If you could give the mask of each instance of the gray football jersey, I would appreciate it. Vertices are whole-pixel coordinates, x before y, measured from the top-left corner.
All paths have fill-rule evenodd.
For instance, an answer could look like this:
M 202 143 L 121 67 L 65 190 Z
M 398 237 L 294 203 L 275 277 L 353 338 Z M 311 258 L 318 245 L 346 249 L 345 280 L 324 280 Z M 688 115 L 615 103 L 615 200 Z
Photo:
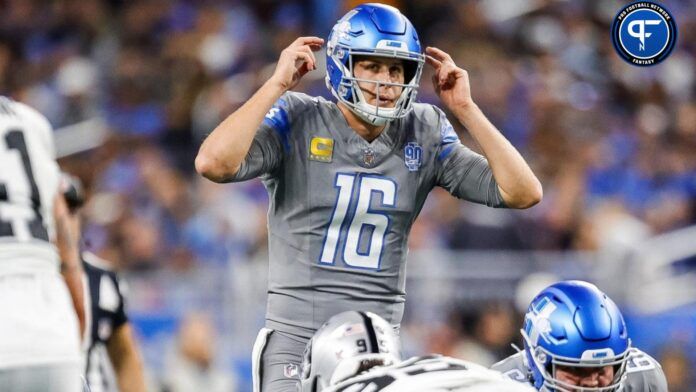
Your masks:
M 627 377 L 622 392 L 666 392 L 668 391 L 666 378 L 660 364 L 653 358 L 647 354 L 637 349 L 633 349 L 633 351 L 630 355 L 626 367 Z M 514 380 L 531 384 L 528 377 L 528 369 L 525 363 L 523 352 L 519 352 L 493 365 L 491 368 L 500 372 Z
M 496 207 L 504 207 L 503 201 L 486 159 L 462 145 L 443 112 L 431 105 L 417 104 L 406 117 L 394 121 L 370 144 L 349 127 L 336 103 L 290 91 L 284 95 L 269 112 L 258 130 L 248 154 L 239 171 L 230 181 L 242 181 L 260 176 L 269 194 L 269 279 L 266 327 L 309 338 L 332 315 L 349 310 L 372 311 L 398 326 L 404 310 L 405 261 L 409 231 L 431 189 L 438 184 L 456 197 Z

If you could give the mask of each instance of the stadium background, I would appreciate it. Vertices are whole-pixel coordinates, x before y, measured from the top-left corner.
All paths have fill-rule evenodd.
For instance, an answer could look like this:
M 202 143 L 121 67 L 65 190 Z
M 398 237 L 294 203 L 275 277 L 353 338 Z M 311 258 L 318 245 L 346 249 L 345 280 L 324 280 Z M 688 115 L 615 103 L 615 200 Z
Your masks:
M 545 186 L 543 203 L 527 211 L 492 210 L 457 201 L 442 191 L 432 193 L 411 234 L 407 310 L 402 336 L 407 354 L 437 352 L 489 363 L 513 352 L 524 304 L 543 283 L 560 278 L 591 279 L 615 298 L 626 314 L 634 342 L 662 361 L 672 392 L 695 391 L 696 290 L 696 2 L 663 1 L 675 17 L 680 34 L 675 51 L 663 64 L 648 68 L 630 67 L 615 54 L 609 35 L 610 22 L 624 1 L 488 0 L 390 1 L 412 20 L 425 44 L 449 50 L 458 64 L 470 72 L 474 100 L 526 158 Z M 0 92 L 32 105 L 46 115 L 55 128 L 62 168 L 84 180 L 90 200 L 85 209 L 84 246 L 110 261 L 126 275 L 129 285 L 129 311 L 141 344 L 151 389 L 174 388 L 186 368 L 197 362 L 197 380 L 210 383 L 203 391 L 232 383 L 240 391 L 250 390 L 250 351 L 256 332 L 263 322 L 266 258 L 266 193 L 259 181 L 219 186 L 196 176 L 192 161 L 202 138 L 270 76 L 279 52 L 297 36 L 312 34 L 326 37 L 333 21 L 358 2 L 317 0 L 193 1 L 0 0 Z M 297 89 L 328 97 L 321 65 Z M 419 101 L 439 104 L 425 73 Z M 457 129 L 465 143 L 476 149 L 463 129 Z

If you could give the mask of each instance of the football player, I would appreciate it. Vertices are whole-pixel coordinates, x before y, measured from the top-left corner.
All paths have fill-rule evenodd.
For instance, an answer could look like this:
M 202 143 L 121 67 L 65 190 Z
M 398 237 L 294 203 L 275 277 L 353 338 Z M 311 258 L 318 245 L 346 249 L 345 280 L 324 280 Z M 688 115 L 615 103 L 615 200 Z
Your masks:
M 52 128 L 44 116 L 28 106 L 5 97 L 0 97 L 0 316 L 0 389 L 10 391 L 80 391 L 82 386 L 80 375 L 80 328 L 84 326 L 83 293 L 77 235 L 70 229 L 66 204 L 59 189 L 60 173 L 55 157 Z
M 534 389 L 504 378 L 501 374 L 472 363 L 436 355 L 417 357 L 401 362 L 398 339 L 392 327 L 384 319 L 370 312 L 347 311 L 334 316 L 321 327 L 310 341 L 305 351 L 302 369 L 301 384 L 301 392 L 378 391 L 406 392 L 451 391 L 486 391 L 507 392 L 534 391 Z
M 430 355 L 421 357 L 415 357 L 393 366 L 377 367 L 325 389 L 321 392 L 447 392 L 535 392 L 532 387 L 508 379 L 500 373 L 470 362 L 437 355 Z
M 118 275 L 111 267 L 109 262 L 100 258 L 87 250 L 80 253 L 85 275 L 85 291 L 86 327 L 83 345 L 86 359 L 85 364 L 85 377 L 91 392 L 142 392 L 146 390 L 142 362 L 132 330 L 125 311 L 123 285 Z M 84 204 L 85 197 L 82 185 L 78 178 L 64 174 L 63 179 L 63 194 L 70 212 L 70 223 L 74 232 L 81 233 L 80 207 Z
M 524 350 L 492 366 L 514 380 L 531 384 L 539 391 L 578 391 L 667 392 L 667 383 L 661 367 L 652 357 L 632 346 L 623 317 L 616 304 L 594 285 L 581 281 L 564 281 L 549 286 L 536 296 L 529 306 L 521 332 L 524 342 Z
M 405 297 L 405 262 L 408 234 L 429 193 L 436 185 L 446 188 L 453 196 L 494 207 L 527 208 L 537 203 L 542 197 L 541 185 L 519 153 L 487 119 L 471 98 L 468 76 L 446 52 L 430 47 L 423 53 L 416 29 L 396 8 L 378 4 L 363 4 L 350 11 L 334 26 L 328 38 L 326 82 L 337 103 L 291 91 L 305 74 L 316 69 L 315 53 L 325 42 L 319 37 L 300 37 L 282 52 L 272 77 L 243 105 L 220 124 L 203 142 L 195 162 L 197 172 L 215 182 L 235 182 L 261 177 L 269 193 L 269 279 L 266 325 L 257 338 L 259 390 L 266 392 L 295 390 L 298 379 L 296 372 L 287 370 L 300 365 L 305 344 L 324 321 L 339 311 L 362 309 L 384 316 L 394 327 L 402 321 Z M 423 66 L 426 62 L 434 69 L 433 84 L 445 107 L 466 127 L 482 149 L 484 157 L 463 146 L 443 111 L 435 106 L 415 103 Z

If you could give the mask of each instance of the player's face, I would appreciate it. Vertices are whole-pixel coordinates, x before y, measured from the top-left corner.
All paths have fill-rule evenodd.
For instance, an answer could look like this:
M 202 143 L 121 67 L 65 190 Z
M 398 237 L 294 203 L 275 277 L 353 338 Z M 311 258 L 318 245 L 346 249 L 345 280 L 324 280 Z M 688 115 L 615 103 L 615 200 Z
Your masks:
M 605 387 L 610 385 L 614 378 L 614 366 L 605 366 L 600 368 L 596 367 L 575 367 L 557 366 L 555 373 L 555 378 L 560 381 L 574 386 L 587 387 Z
M 398 83 L 404 83 L 405 77 L 403 60 L 380 57 L 357 57 L 354 66 L 354 77 L 361 79 L 372 80 L 381 82 Z M 378 90 L 376 83 L 366 82 L 357 82 L 368 104 L 375 106 L 387 108 L 394 107 L 403 89 L 401 86 L 388 86 L 380 85 Z

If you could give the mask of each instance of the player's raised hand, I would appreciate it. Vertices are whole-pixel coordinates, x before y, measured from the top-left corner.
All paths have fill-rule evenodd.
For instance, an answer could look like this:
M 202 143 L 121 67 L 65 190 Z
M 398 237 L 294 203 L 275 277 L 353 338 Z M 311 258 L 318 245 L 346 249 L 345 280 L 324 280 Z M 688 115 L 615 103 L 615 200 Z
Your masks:
M 274 73 L 270 79 L 277 83 L 285 90 L 289 90 L 296 86 L 302 77 L 310 71 L 316 69 L 316 59 L 314 53 L 322 47 L 324 40 L 318 37 L 308 36 L 310 37 L 300 37 L 282 51 L 275 69 Z
M 433 85 L 437 94 L 446 106 L 451 110 L 469 105 L 473 102 L 471 96 L 468 74 L 464 69 L 457 67 L 449 54 L 435 47 L 426 47 L 426 60 L 428 64 L 432 66 L 435 72 L 432 78 Z

